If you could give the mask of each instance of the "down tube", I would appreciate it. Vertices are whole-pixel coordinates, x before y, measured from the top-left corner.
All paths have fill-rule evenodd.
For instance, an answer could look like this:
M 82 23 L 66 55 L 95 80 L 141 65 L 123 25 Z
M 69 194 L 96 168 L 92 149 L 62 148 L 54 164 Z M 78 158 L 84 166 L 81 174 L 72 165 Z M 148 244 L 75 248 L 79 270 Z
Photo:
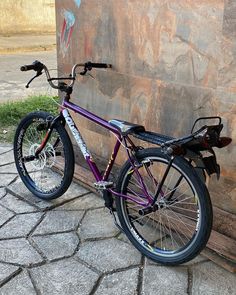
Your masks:
M 74 138 L 78 145 L 82 153 L 92 172 L 93 173 L 96 180 L 97 181 L 103 180 L 101 174 L 98 169 L 94 161 L 93 160 L 92 156 L 85 143 L 79 131 L 76 126 L 67 109 L 64 109 L 62 112 L 64 119 L 65 117 L 66 122 L 74 137 Z

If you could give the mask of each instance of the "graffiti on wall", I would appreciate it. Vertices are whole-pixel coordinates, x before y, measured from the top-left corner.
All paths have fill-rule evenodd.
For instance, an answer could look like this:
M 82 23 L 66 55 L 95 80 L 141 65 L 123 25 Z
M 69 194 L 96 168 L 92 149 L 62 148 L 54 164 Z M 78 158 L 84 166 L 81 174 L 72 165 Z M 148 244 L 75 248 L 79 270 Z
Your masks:
M 81 0 L 74 0 L 74 1 L 78 8 L 79 8 L 81 4 Z
M 65 57 L 67 50 L 68 50 L 72 34 L 75 22 L 75 16 L 73 13 L 73 12 L 67 10 L 63 10 L 63 18 L 64 18 L 60 36 L 60 49 L 63 56 L 64 57 Z
M 70 44 L 71 38 L 75 23 L 76 19 L 74 14 L 73 12 L 69 10 L 63 9 L 61 14 L 62 14 L 63 19 L 63 23 L 60 35 L 60 50 L 62 54 L 62 55 L 64 58 L 66 54 Z M 79 7 L 80 9 L 81 1 L 81 0 L 74 0 L 74 2 L 78 9 Z

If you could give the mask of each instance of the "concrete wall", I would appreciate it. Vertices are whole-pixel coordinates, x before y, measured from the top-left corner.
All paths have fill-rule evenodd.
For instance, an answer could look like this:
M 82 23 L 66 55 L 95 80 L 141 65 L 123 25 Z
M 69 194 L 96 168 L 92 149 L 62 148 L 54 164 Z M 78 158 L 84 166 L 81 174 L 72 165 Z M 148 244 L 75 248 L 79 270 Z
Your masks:
M 219 115 L 223 117 L 225 128 L 223 134 L 233 137 L 233 144 L 222 150 L 217 150 L 217 156 L 222 168 L 222 177 L 218 183 L 213 176 L 210 181 L 211 196 L 214 205 L 231 213 L 236 213 L 236 53 L 236 0 L 144 0 L 125 0 L 113 1 L 101 0 L 97 1 L 89 0 L 83 1 L 56 1 L 58 45 L 58 53 L 59 71 L 68 73 L 73 63 L 90 60 L 98 62 L 107 62 L 113 64 L 115 70 L 109 71 L 93 71 L 97 81 L 87 78 L 79 79 L 73 95 L 74 101 L 93 112 L 107 119 L 118 118 L 146 125 L 147 130 L 156 131 L 173 136 L 180 136 L 188 133 L 195 119 L 201 116 Z M 114 141 L 113 136 L 84 119 L 78 119 L 78 123 L 84 136 L 90 143 L 91 150 L 101 158 L 108 158 Z M 119 158 L 118 163 L 122 163 L 123 159 Z
M 5 35 L 9 34 L 28 33 L 51 33 L 55 32 L 55 0 L 0 0 L 0 33 Z

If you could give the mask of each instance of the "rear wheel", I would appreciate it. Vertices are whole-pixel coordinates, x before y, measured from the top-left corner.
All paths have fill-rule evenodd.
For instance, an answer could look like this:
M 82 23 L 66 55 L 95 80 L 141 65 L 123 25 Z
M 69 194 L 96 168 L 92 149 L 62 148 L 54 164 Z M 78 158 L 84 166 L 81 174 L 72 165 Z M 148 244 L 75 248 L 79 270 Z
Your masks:
M 14 152 L 16 167 L 23 182 L 30 191 L 36 196 L 40 198 L 49 200 L 61 196 L 68 188 L 72 180 L 74 171 L 74 157 L 73 148 L 69 137 L 63 125 L 59 121 L 55 124 L 49 139 L 45 147 L 36 159 L 32 160 L 29 160 L 29 156 L 34 156 L 36 151 L 39 147 L 45 137 L 48 127 L 48 120 L 53 117 L 49 113 L 43 112 L 35 112 L 27 115 L 20 123 L 16 131 L 14 142 Z
M 168 265 L 174 265 L 183 263 L 192 259 L 205 247 L 210 235 L 212 224 L 212 209 L 208 191 L 203 183 L 198 177 L 193 168 L 182 158 L 176 158 L 173 163 L 156 202 L 154 210 L 143 215 L 143 210 L 145 207 L 132 200 L 124 198 L 116 198 L 116 207 L 120 223 L 126 234 L 135 247 L 147 257 L 157 262 Z M 168 158 L 158 149 L 146 149 L 139 152 L 137 157 L 141 165 L 138 170 L 146 187 L 148 195 L 153 199 L 168 164 Z M 128 161 L 122 168 L 117 185 L 117 191 L 130 197 L 140 202 L 145 202 L 146 198 L 145 194 L 142 189 L 142 185 L 136 173 Z

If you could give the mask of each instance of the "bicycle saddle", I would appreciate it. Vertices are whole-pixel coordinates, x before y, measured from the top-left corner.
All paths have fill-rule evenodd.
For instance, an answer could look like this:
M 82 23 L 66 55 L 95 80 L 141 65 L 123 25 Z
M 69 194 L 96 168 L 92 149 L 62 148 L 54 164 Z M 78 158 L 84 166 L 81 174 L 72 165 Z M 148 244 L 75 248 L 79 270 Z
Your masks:
M 135 124 L 121 120 L 113 119 L 107 122 L 111 125 L 116 128 L 120 131 L 122 135 L 126 135 L 130 133 L 142 132 L 146 131 L 145 130 L 144 126 L 136 124 Z

